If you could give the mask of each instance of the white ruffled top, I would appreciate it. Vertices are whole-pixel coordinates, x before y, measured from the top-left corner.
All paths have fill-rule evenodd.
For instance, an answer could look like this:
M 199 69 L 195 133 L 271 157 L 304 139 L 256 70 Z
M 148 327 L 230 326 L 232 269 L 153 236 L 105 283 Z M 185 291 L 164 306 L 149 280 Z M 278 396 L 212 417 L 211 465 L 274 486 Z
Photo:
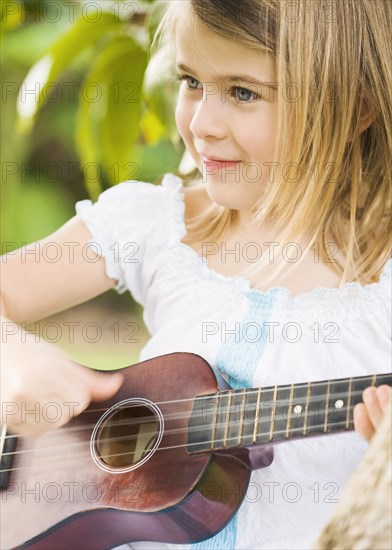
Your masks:
M 94 205 L 89 199 L 76 203 L 76 211 L 92 234 L 91 245 L 105 258 L 107 275 L 117 281 L 115 288 L 120 294 L 128 290 L 144 309 L 144 321 L 152 337 L 141 352 L 140 360 L 177 351 L 197 353 L 218 369 L 233 387 L 252 387 L 305 382 L 389 372 L 391 365 L 391 259 L 385 266 L 379 282 L 363 286 L 358 283 L 347 283 L 341 289 L 319 288 L 293 296 L 287 288 L 277 287 L 264 291 L 252 289 L 248 281 L 240 277 L 225 277 L 209 268 L 193 249 L 180 242 L 186 234 L 184 218 L 185 209 L 182 179 L 167 173 L 160 186 L 137 181 L 126 181 L 102 193 Z M 294 549 L 310 548 L 341 495 L 343 488 L 367 446 L 355 432 L 283 443 L 275 448 L 275 461 L 270 467 L 253 473 L 248 495 L 235 518 L 221 533 L 209 540 L 193 546 L 197 548 L 237 548 Z M 158 548 L 166 545 L 136 543 L 135 548 Z

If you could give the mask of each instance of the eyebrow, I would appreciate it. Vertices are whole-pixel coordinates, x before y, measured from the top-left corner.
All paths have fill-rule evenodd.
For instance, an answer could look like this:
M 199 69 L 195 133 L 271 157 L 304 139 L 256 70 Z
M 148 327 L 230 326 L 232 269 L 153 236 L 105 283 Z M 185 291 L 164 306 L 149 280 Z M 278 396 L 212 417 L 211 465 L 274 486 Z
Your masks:
M 221 81 L 229 82 L 231 83 L 240 81 L 261 86 L 267 86 L 276 83 L 272 82 L 262 82 L 258 80 L 251 76 L 243 74 L 239 74 L 237 75 L 214 75 L 214 79 Z M 195 74 L 197 73 L 188 67 L 183 63 L 177 63 L 176 68 L 182 70 L 188 73 Z

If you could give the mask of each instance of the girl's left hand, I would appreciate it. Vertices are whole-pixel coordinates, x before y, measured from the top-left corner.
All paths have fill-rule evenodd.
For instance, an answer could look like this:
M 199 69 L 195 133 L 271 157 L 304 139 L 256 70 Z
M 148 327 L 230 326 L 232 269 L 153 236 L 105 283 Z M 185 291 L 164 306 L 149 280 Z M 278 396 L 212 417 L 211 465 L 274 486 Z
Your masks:
M 371 387 L 366 388 L 363 393 L 363 403 L 360 403 L 355 406 L 353 415 L 354 421 L 354 426 L 356 431 L 369 442 L 382 421 L 387 406 L 391 398 L 392 392 L 391 386 L 386 385 L 382 385 L 376 388 Z

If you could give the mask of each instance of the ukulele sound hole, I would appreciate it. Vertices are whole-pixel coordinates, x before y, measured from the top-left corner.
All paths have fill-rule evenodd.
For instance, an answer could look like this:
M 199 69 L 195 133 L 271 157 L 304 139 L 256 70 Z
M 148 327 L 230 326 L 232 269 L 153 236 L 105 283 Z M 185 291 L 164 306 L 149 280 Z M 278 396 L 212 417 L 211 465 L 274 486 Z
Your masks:
M 101 426 L 96 442 L 96 446 L 99 458 L 111 468 L 122 468 L 135 465 L 147 458 L 157 440 L 159 433 L 159 425 L 156 417 L 153 411 L 149 408 L 143 405 L 133 405 L 121 409 L 108 416 Z

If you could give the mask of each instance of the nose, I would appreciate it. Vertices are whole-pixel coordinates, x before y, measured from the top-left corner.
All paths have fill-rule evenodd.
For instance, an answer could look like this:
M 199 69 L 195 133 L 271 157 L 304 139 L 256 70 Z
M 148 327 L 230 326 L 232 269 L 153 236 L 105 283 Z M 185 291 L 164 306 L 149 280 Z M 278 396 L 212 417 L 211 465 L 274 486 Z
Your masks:
M 227 136 L 228 130 L 226 111 L 225 106 L 218 89 L 206 87 L 203 91 L 203 96 L 196 105 L 189 128 L 193 135 L 200 140 L 208 138 L 213 138 L 222 139 Z

